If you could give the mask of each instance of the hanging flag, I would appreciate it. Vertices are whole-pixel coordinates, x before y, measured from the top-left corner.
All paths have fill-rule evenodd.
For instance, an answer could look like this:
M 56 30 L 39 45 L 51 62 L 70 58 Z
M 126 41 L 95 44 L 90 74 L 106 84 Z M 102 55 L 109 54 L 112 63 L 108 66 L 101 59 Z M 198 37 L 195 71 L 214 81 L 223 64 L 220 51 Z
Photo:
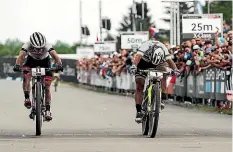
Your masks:
M 98 32 L 96 35 L 96 42 L 99 42 Z
M 153 37 L 156 38 L 158 36 L 159 30 L 155 28 L 150 26 L 149 29 L 150 32 Z

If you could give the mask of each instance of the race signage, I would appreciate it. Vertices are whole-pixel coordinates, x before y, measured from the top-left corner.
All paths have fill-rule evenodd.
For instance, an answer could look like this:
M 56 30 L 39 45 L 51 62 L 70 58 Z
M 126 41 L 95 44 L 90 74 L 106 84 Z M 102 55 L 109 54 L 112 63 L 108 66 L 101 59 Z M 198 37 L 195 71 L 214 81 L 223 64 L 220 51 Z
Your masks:
M 121 35 L 121 49 L 137 49 L 141 44 L 149 39 L 149 33 L 148 31 L 144 31 L 138 32 L 138 31 L 136 32 L 122 32 Z
M 106 41 L 104 42 L 96 42 L 94 45 L 94 52 L 97 53 L 97 52 L 100 53 L 111 53 L 116 51 L 116 42 L 114 41 Z
M 196 38 L 213 39 L 214 37 L 214 33 L 218 30 L 222 35 L 223 23 L 223 15 L 221 14 L 183 14 L 182 17 L 182 30 L 183 38 L 186 39 Z
M 94 57 L 94 53 L 93 48 L 85 47 L 77 47 L 76 51 L 77 57 L 78 59 L 87 58 L 89 59 Z

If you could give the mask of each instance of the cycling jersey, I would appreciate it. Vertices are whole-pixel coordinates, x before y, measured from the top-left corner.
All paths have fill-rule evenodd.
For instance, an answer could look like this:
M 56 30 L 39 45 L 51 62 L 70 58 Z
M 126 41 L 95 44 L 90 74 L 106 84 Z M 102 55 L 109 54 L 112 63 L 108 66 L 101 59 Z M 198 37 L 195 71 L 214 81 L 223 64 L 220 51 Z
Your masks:
M 145 72 L 140 72 L 140 70 L 139 69 L 144 70 L 149 68 L 153 68 L 160 71 L 167 71 L 168 63 L 167 65 L 166 60 L 171 59 L 172 59 L 171 55 L 165 45 L 158 41 L 152 40 L 151 40 L 144 42 L 139 48 L 136 54 L 142 55 L 142 58 L 139 62 L 137 66 L 137 70 L 135 74 L 136 79 L 138 77 L 145 79 L 147 77 L 147 73 Z
M 26 53 L 34 59 L 38 60 L 42 60 L 48 57 L 49 56 L 49 52 L 53 50 L 54 50 L 51 44 L 47 43 L 44 48 L 38 49 L 34 48 L 31 44 L 32 43 L 28 42 L 26 43 L 22 46 L 21 50 L 25 51 Z
M 142 55 L 142 59 L 146 61 L 147 62 L 154 64 L 154 65 L 158 65 L 164 62 L 166 62 L 167 59 L 171 59 L 171 55 L 168 50 L 164 44 L 158 41 L 152 40 L 151 40 L 144 42 L 139 48 L 137 54 L 138 54 Z

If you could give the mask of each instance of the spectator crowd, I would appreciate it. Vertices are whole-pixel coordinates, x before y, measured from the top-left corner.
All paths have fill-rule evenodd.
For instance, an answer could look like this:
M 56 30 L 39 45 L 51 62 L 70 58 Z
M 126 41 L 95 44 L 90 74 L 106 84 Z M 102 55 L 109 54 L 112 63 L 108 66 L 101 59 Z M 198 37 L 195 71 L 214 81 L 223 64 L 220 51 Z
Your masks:
M 173 57 L 173 59 L 181 73 L 184 75 L 186 72 L 187 76 L 192 72 L 193 74 L 197 74 L 202 71 L 210 67 L 214 67 L 222 69 L 227 69 L 225 70 L 231 69 L 232 63 L 232 30 L 230 25 L 224 23 L 223 28 L 224 26 L 223 36 L 219 36 L 220 34 L 218 30 L 214 35 L 214 39 L 209 39 L 195 38 L 182 42 L 182 44 L 176 46 L 172 46 L 167 42 L 163 42 L 169 50 Z M 95 58 L 89 59 L 83 59 L 78 61 L 77 66 L 83 70 L 90 70 L 95 69 L 104 79 L 108 76 L 113 77 L 119 75 L 123 72 L 129 72 L 133 60 L 135 55 L 131 50 L 120 50 L 110 55 L 104 55 L 96 54 Z

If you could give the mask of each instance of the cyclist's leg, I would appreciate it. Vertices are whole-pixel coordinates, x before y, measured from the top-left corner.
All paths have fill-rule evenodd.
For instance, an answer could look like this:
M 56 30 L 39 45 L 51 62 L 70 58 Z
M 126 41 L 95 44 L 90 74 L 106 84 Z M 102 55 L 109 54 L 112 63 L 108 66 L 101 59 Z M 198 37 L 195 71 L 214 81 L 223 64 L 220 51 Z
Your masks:
M 162 63 L 157 66 L 156 65 L 156 70 L 158 70 L 162 72 L 166 72 L 167 70 L 168 65 L 165 61 L 165 63 Z M 165 93 L 167 88 L 166 85 L 167 76 L 164 76 L 161 82 L 162 92 L 163 93 Z
M 161 108 L 164 109 L 165 107 L 164 101 L 166 98 L 166 94 L 165 93 L 167 89 L 167 83 L 166 79 L 167 81 L 167 76 L 163 76 L 163 80 L 162 78 L 161 83 L 162 95 L 161 99 L 162 98 L 161 104 Z M 167 70 L 168 65 L 165 61 L 165 63 L 162 63 L 157 66 L 156 65 L 156 70 L 162 71 L 166 72 Z
M 25 98 L 24 105 L 26 108 L 30 109 L 31 107 L 30 95 L 30 91 L 31 87 L 30 86 L 31 74 L 30 72 L 28 73 L 22 73 L 23 81 L 23 87 L 22 85 L 23 89 Z M 33 61 L 32 57 L 28 56 L 26 60 L 25 64 L 23 64 L 23 68 L 31 68 L 32 66 Z
M 53 74 L 50 70 L 49 72 L 46 72 L 46 74 L 44 78 L 45 86 L 45 98 L 46 114 L 45 119 L 48 120 L 52 120 L 52 115 L 50 111 L 51 105 L 51 95 L 50 88 L 53 78 Z M 49 56 L 48 57 L 40 61 L 40 65 L 39 65 L 40 67 L 49 68 L 51 67 L 51 64 Z
M 137 114 L 136 115 L 135 121 L 137 122 L 141 122 L 142 118 L 142 113 L 141 113 L 143 97 L 143 92 L 144 88 L 145 80 L 147 76 L 147 74 L 143 72 L 141 72 L 138 70 L 135 75 L 136 87 L 135 101 Z M 153 67 L 152 66 L 151 64 L 147 62 L 142 59 L 141 59 L 137 67 L 139 69 L 143 70 L 149 68 Z
M 51 72 L 47 72 L 45 78 L 44 76 L 45 88 L 45 96 L 46 110 L 49 110 L 50 112 L 51 95 L 50 88 L 52 81 L 52 77 L 50 73 Z
M 53 74 L 50 70 L 49 72 L 46 72 L 46 74 L 44 78 L 45 86 L 45 101 L 46 105 L 51 105 L 50 104 L 51 100 L 51 96 L 50 89 L 51 83 L 53 79 Z M 51 66 L 50 58 L 48 55 L 48 57 L 42 60 L 41 59 L 38 66 L 45 68 L 50 68 Z M 47 109 L 48 110 L 50 110 L 50 106 L 48 106 Z

